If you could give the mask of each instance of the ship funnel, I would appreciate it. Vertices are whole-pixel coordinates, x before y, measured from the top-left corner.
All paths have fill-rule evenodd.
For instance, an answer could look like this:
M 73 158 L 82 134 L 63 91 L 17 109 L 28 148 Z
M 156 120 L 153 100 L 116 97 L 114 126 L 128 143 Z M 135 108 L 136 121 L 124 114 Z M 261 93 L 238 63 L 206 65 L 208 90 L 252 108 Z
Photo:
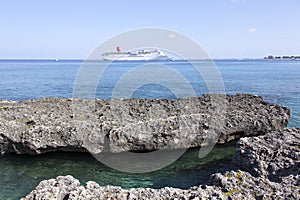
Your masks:
M 117 51 L 117 52 L 121 52 L 121 51 L 120 47 L 116 47 Z

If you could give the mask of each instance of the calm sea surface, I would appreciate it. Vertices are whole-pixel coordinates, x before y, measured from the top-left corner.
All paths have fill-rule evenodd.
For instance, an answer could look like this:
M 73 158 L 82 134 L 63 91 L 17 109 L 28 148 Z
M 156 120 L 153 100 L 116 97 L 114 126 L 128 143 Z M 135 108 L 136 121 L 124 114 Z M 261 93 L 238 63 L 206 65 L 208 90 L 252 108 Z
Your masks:
M 234 151 L 234 143 L 217 147 L 204 159 L 198 159 L 198 149 L 192 149 L 186 152 L 183 157 L 171 165 L 158 171 L 144 174 L 129 174 L 116 171 L 101 164 L 88 154 L 66 153 L 54 153 L 37 156 L 19 155 L 10 155 L 0 156 L 0 199 L 17 199 L 23 196 L 33 189 L 41 180 L 69 174 L 73 175 L 83 183 L 89 180 L 95 180 L 101 185 L 118 185 L 125 188 L 136 187 L 150 187 L 157 188 L 168 186 L 184 188 L 203 183 L 208 179 L 208 175 L 220 168 L 226 168 L 225 164 L 229 162 Z M 288 127 L 299 127 L 300 119 L 300 61 L 239 60 L 216 60 L 215 63 L 222 79 L 227 94 L 248 93 L 263 96 L 267 101 L 289 107 L 292 111 L 292 117 Z M 74 82 L 78 84 L 77 74 L 83 61 L 61 61 L 57 62 L 44 60 L 0 60 L 0 99 L 16 101 L 46 97 L 73 97 Z M 120 79 L 135 81 L 127 74 L 143 63 L 114 63 L 105 71 L 99 80 L 95 91 L 95 97 L 109 99 L 113 97 L 113 90 Z M 175 93 L 171 89 L 149 81 L 150 72 L 137 71 L 134 76 L 148 83 L 135 89 L 131 96 L 146 98 L 168 98 L 172 99 L 187 95 L 181 85 L 176 86 L 182 93 Z M 189 63 L 173 61 L 162 63 L 155 63 L 167 66 L 182 75 L 199 95 L 210 91 L 205 83 L 206 78 L 201 78 Z M 98 63 L 89 63 L 92 70 L 106 65 L 102 61 Z M 164 71 L 159 66 L 154 71 L 158 77 L 163 77 Z M 172 78 L 168 77 L 172 84 L 177 82 L 175 75 L 172 82 Z M 201 61 L 196 61 L 192 64 L 201 65 Z M 122 87 L 126 89 L 126 84 Z

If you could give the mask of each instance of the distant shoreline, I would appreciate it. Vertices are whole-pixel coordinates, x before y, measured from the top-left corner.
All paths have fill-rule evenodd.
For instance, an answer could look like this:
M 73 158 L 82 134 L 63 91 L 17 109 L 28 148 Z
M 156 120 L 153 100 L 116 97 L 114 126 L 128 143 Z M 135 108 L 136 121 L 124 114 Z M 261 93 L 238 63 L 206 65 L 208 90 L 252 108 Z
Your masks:
M 300 60 L 300 56 L 277 56 L 269 55 L 263 58 L 266 60 Z
M 262 58 L 222 58 L 202 59 L 192 59 L 182 60 L 162 61 L 127 61 L 130 62 L 181 62 L 185 61 L 189 62 L 194 61 L 240 61 L 253 61 L 258 60 L 256 61 L 271 60 L 294 61 L 300 61 L 300 57 L 290 58 L 286 58 L 280 57 L 282 58 L 275 57 L 273 58 L 266 57 Z M 0 62 L 103 62 L 108 63 L 112 61 L 106 61 L 99 59 L 99 60 L 75 59 L 47 59 L 49 58 L 41 59 L 17 59 L 19 58 L 13 59 L 1 59 L 0 57 Z M 116 62 L 120 63 L 123 62 L 128 62 L 126 61 L 113 61 Z

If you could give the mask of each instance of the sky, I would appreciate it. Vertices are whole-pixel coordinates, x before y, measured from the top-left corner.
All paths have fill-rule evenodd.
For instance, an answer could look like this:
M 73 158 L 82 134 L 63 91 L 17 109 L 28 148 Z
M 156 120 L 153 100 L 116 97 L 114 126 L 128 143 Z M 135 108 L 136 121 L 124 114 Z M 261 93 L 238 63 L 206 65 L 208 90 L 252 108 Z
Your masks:
M 112 1 L 90 0 L 81 1 L 67 0 L 28 0 L 24 1 L 18 0 L 2 0 L 0 4 L 0 59 L 41 59 L 45 58 L 74 59 L 84 59 L 97 47 L 114 36 L 137 28 L 153 27 L 174 30 L 192 39 L 198 44 L 213 58 L 260 58 L 270 54 L 275 55 L 300 55 L 300 0 L 171 0 L 116 0 Z

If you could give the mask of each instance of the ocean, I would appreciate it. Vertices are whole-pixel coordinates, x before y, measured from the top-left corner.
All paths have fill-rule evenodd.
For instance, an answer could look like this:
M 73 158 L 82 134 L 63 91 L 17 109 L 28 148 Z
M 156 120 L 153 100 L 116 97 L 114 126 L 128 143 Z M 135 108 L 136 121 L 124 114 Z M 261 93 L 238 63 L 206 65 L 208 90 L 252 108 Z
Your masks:
M 0 156 L 0 199 L 17 199 L 24 196 L 36 186 L 41 180 L 52 178 L 57 176 L 70 174 L 79 179 L 83 184 L 89 180 L 93 180 L 102 185 L 117 185 L 125 188 L 136 187 L 147 187 L 158 188 L 167 186 L 174 187 L 186 188 L 203 183 L 209 178 L 209 174 L 218 170 L 227 168 L 235 149 L 235 142 L 221 146 L 217 146 L 206 158 L 198 159 L 197 155 L 198 149 L 190 149 L 177 161 L 169 166 L 158 171 L 144 174 L 132 174 L 120 172 L 109 168 L 96 161 L 91 155 L 84 153 L 51 153 L 37 156 L 21 155 L 8 155 Z M 263 96 L 269 102 L 289 107 L 293 111 L 288 127 L 299 127 L 300 119 L 300 61 L 294 60 L 214 60 L 215 64 L 225 88 L 225 93 L 229 94 L 246 93 Z M 78 73 L 83 62 L 82 60 L 61 60 L 57 62 L 53 60 L 0 60 L 0 99 L 16 101 L 49 97 L 57 97 L 72 98 L 74 94 L 74 83 L 78 83 Z M 109 68 L 104 71 L 103 76 L 99 78 L 93 97 L 107 99 L 114 98 L 114 89 L 119 80 L 125 77 L 128 72 L 132 72 L 137 66 L 143 65 L 143 63 L 120 62 L 111 64 Z M 141 71 L 137 71 L 136 77 L 142 80 L 146 80 L 147 84 L 138 86 L 130 95 L 137 98 L 162 98 L 175 99 L 179 97 L 184 97 L 187 93 L 182 89 L 182 93 L 175 93 L 163 85 L 156 84 L 147 79 L 150 75 Z M 189 63 L 181 61 L 171 61 L 157 64 L 165 65 L 182 75 L 194 89 L 196 95 L 211 92 L 205 84 L 205 78 L 200 77 Z M 154 72 L 158 77 L 164 73 L 158 66 Z M 100 61 L 99 63 L 88 63 L 94 67 L 107 65 Z M 124 80 L 134 81 L 132 76 Z M 203 61 L 192 61 L 198 64 Z

